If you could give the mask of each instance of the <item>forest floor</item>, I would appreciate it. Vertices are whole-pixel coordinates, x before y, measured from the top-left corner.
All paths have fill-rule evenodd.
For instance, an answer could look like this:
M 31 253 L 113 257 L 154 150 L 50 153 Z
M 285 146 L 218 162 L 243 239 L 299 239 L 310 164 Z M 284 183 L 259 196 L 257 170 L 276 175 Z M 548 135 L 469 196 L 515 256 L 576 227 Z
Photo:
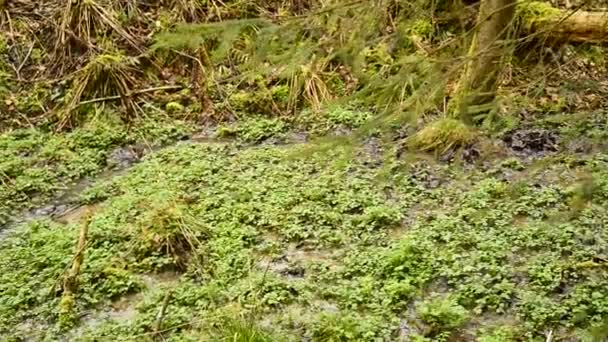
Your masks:
M 0 335 L 9 340 L 221 340 L 239 336 L 241 341 L 281 340 L 345 341 L 350 340 L 477 340 L 484 341 L 547 340 L 578 340 L 608 315 L 607 249 L 608 193 L 608 155 L 606 151 L 606 112 L 543 114 L 542 118 L 526 121 L 497 138 L 483 138 L 473 146 L 440 158 L 405 152 L 396 144 L 371 136 L 356 144 L 339 140 L 370 116 L 366 113 L 336 108 L 315 115 L 315 134 L 306 126 L 278 119 L 252 119 L 227 127 L 199 129 L 182 122 L 157 120 L 139 123 L 148 136 L 117 129 L 110 121 L 101 119 L 69 133 L 47 135 L 34 129 L 17 130 L 1 135 L 2 171 L 20 174 L 15 182 L 2 185 L 4 227 L 0 239 Z M 61 282 L 67 268 L 72 264 L 77 235 L 91 214 L 86 249 L 73 306 L 68 312 L 62 307 Z M 335 134 L 329 150 L 309 141 L 320 132 Z
M 0 65 L 0 261 L 0 341 L 605 341 L 608 335 L 608 61 L 605 47 L 521 41 L 502 75 L 497 105 L 474 126 L 444 116 L 455 76 L 444 71 L 460 62 L 475 9 L 467 5 L 462 18 L 420 0 L 416 12 L 407 0 L 383 7 L 363 1 L 317 8 L 312 1 L 287 1 L 292 7 L 276 7 L 276 1 L 168 1 L 81 1 L 40 6 L 36 1 L 0 1 Z M 213 23 L 199 28 L 214 39 L 171 32 L 180 21 Z M 226 28 L 232 19 L 260 17 L 259 27 L 249 19 L 234 32 Z M 414 120 L 382 120 L 408 112 L 416 113 Z M 436 82 L 446 90 L 428 97 L 424 87 L 434 88 Z M 586 1 L 552 1 L 567 8 Z M 233 41 L 214 45 L 223 34 Z M 352 33 L 353 47 L 343 39 Z M 269 48 L 261 57 L 251 52 Z

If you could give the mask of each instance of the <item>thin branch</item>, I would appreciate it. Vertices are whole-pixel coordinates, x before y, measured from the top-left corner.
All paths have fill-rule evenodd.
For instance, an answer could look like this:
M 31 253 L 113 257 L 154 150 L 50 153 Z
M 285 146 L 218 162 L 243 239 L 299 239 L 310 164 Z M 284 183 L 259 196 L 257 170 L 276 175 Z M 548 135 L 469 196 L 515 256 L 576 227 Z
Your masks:
M 137 95 L 145 93 L 157 91 L 162 90 L 166 90 L 183 89 L 183 86 L 159 86 L 161 87 L 156 87 L 139 90 L 134 91 L 127 95 L 128 96 Z M 78 107 L 82 105 L 93 103 L 109 101 L 114 100 L 118 100 L 124 97 L 120 95 L 116 95 L 114 96 L 110 96 L 88 100 L 82 101 L 78 103 L 75 107 Z
M 21 81 L 21 79 L 20 72 L 29 58 L 35 45 L 35 43 L 32 43 L 28 51 L 18 67 L 15 69 L 16 75 L 18 80 Z
M 160 334 L 162 326 L 163 321 L 166 313 L 166 311 L 172 295 L 172 290 L 169 290 L 165 295 L 162 303 L 156 318 L 154 329 L 155 334 Z

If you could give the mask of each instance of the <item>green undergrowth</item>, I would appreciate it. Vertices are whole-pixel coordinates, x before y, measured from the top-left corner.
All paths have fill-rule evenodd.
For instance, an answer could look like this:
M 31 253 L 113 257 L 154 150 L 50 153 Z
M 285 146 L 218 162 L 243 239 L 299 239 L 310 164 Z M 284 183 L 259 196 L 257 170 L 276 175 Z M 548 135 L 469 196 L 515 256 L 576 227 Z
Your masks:
M 571 338 L 599 331 L 608 314 L 606 266 L 607 239 L 604 224 L 608 219 L 606 154 L 563 157 L 551 156 L 534 163 L 512 159 L 475 171 L 454 164 L 447 166 L 424 161 L 396 161 L 380 167 L 367 162 L 370 156 L 360 151 L 346 165 L 340 161 L 342 146 L 326 153 L 302 155 L 297 147 L 252 147 L 245 149 L 222 143 L 197 144 L 186 143 L 157 152 L 123 176 L 94 186 L 82 195 L 82 202 L 95 210 L 89 229 L 89 240 L 74 302 L 78 314 L 70 324 L 57 325 L 62 275 L 70 265 L 79 224 L 37 221 L 23 227 L 1 242 L 0 265 L 0 335 L 15 338 L 54 339 L 61 335 L 78 340 L 153 340 L 158 329 L 166 340 L 311 341 L 391 340 L 436 341 L 475 339 L 487 341 L 545 340 L 549 331 L 556 338 Z M 156 318 L 165 300 L 167 304 L 160 329 Z M 115 314 L 95 320 L 90 312 L 108 312 Z M 127 319 L 115 318 L 132 310 Z M 169 282 L 163 275 L 174 274 Z
M 268 117 L 252 115 L 245 116 L 232 124 L 223 124 L 216 131 L 216 137 L 221 138 L 231 137 L 247 143 L 259 143 L 272 138 L 277 139 L 285 138 L 290 133 L 300 132 L 318 138 L 336 134 L 341 135 L 362 127 L 374 117 L 373 113 L 360 109 L 355 105 L 342 105 L 332 104 L 321 110 L 303 110 L 293 117 Z
M 30 208 L 44 204 L 52 195 L 64 189 L 71 182 L 85 177 L 94 175 L 103 169 L 113 148 L 130 144 L 141 144 L 145 146 L 164 144 L 176 140 L 191 131 L 190 125 L 182 122 L 150 117 L 136 122 L 130 127 L 111 119 L 98 118 L 68 133 L 56 133 L 38 129 L 18 129 L 0 134 L 0 225 L 7 223 L 17 210 Z

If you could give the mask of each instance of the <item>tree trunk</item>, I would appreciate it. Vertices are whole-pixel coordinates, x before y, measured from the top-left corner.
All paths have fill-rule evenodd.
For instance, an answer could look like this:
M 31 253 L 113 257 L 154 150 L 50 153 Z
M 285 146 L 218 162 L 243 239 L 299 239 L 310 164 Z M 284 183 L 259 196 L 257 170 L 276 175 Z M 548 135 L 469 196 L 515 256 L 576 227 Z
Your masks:
M 497 81 L 501 71 L 501 59 L 507 49 L 504 40 L 508 35 L 515 12 L 516 0 L 481 0 L 477 23 L 478 29 L 473 39 L 468 55 L 468 60 L 458 85 L 453 109 L 467 123 L 471 122 L 470 112 L 472 107 L 477 107 L 491 103 L 494 99 L 497 86 Z

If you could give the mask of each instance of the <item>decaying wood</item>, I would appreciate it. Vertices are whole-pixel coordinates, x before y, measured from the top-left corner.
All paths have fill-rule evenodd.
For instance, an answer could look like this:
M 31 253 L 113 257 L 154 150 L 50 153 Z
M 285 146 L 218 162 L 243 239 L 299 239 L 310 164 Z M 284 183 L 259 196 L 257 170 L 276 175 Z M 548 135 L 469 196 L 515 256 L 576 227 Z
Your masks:
M 559 10 L 559 14 L 553 15 L 549 17 L 535 19 L 528 17 L 526 25 L 531 32 L 546 32 L 551 38 L 571 42 L 598 43 L 603 43 L 608 41 L 608 12 L 569 11 L 565 10 Z

